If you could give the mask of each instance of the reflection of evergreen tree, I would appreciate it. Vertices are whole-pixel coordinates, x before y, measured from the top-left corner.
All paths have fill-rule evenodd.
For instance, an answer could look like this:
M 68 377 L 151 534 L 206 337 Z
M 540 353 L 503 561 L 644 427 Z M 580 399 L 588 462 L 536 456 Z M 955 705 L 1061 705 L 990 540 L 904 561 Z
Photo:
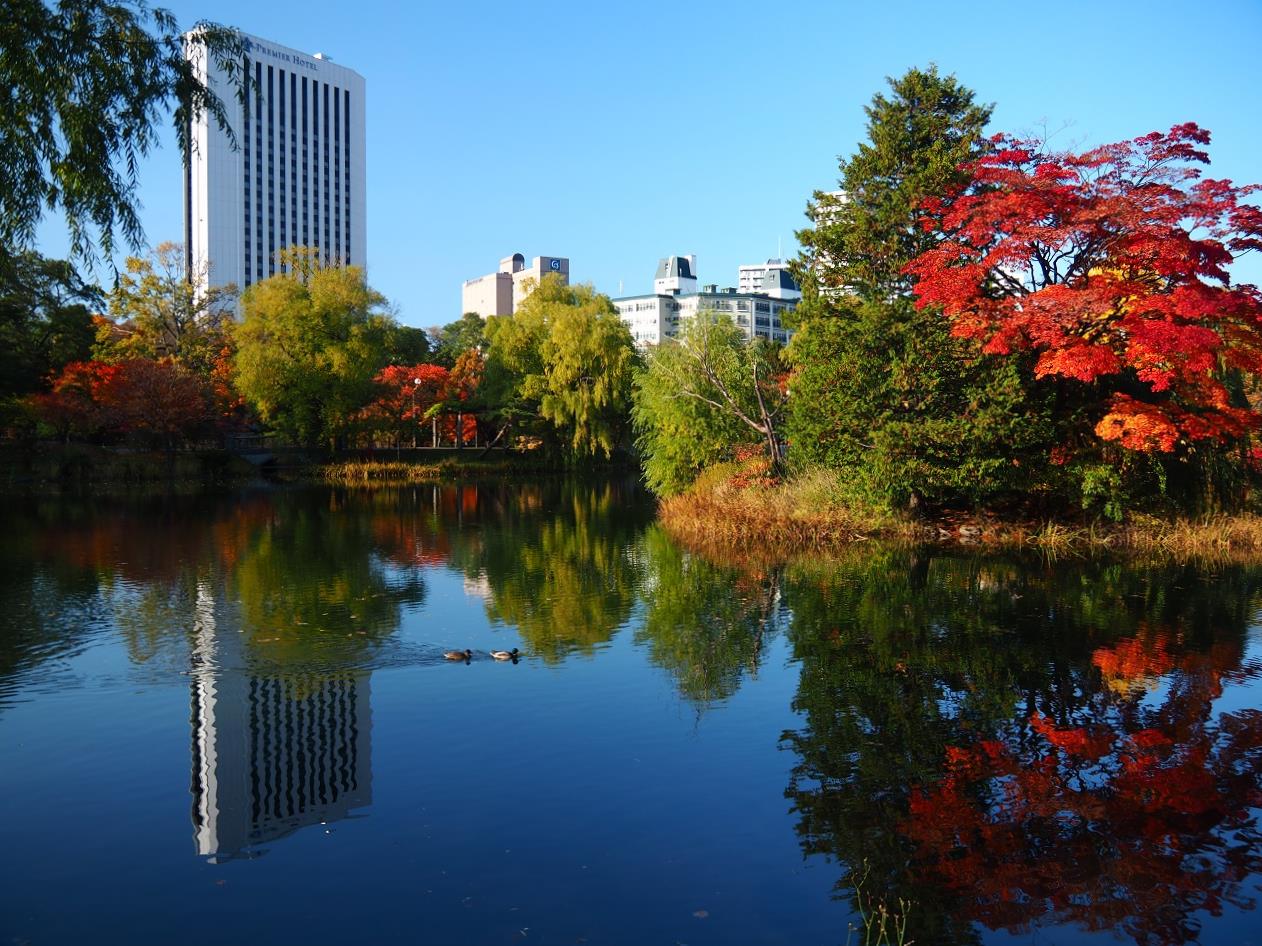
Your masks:
M 849 867 L 868 861 L 872 869 L 866 889 L 916 901 L 911 918 L 916 942 L 974 942 L 972 920 L 985 917 L 973 886 L 942 883 L 940 875 L 916 860 L 917 843 L 908 815 L 912 794 L 941 783 L 955 753 L 1003 739 L 1018 758 L 1031 758 L 1029 720 L 1037 715 L 1053 726 L 1070 726 L 1118 698 L 1102 672 L 1101 657 L 1111 645 L 1159 627 L 1185 651 L 1205 650 L 1226 634 L 1238 662 L 1243 634 L 1257 602 L 1258 574 L 1230 567 L 1209 579 L 1190 568 L 1088 564 L 1072 567 L 1033 562 L 932 558 L 913 552 L 885 552 L 834 567 L 793 571 L 784 594 L 793 612 L 790 636 L 803 670 L 794 707 L 804 715 L 804 726 L 782 738 L 798 757 L 787 792 L 799 816 L 798 829 L 805 853 L 826 855 Z M 1039 855 L 1055 859 L 1056 844 L 1023 851 L 1028 872 L 1039 869 Z M 947 859 L 963 856 L 968 846 L 942 855 Z M 842 880 L 839 895 L 851 892 Z
M 702 708 L 707 704 L 730 697 L 739 687 L 744 674 L 756 675 L 766 642 L 780 628 L 779 574 L 750 574 L 722 568 L 680 550 L 659 526 L 649 527 L 643 541 L 644 623 L 635 640 L 648 646 L 651 661 L 672 674 L 682 695 Z

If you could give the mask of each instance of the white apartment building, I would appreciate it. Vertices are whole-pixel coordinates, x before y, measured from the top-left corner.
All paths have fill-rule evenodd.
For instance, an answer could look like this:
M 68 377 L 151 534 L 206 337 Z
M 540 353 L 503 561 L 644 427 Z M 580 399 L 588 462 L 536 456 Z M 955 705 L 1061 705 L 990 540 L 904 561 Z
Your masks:
M 789 271 L 789 264 L 781 259 L 769 259 L 763 264 L 742 265 L 738 267 L 738 292 L 769 295 L 774 298 L 799 300 L 802 292 Z
M 569 285 L 569 258 L 537 256 L 528 265 L 520 252 L 502 259 L 497 272 L 465 281 L 462 286 L 462 313 L 473 312 L 485 317 L 512 314 L 528 293 L 531 286 L 537 286 L 544 276 L 550 274 L 560 279 L 563 285 Z
M 704 310 L 727 314 L 749 339 L 760 338 L 785 343 L 792 334 L 783 324 L 784 315 L 795 307 L 796 298 L 779 298 L 765 293 L 741 292 L 734 287 L 720 289 L 715 285 L 704 285 L 698 292 L 692 257 L 671 257 L 659 261 L 654 293 L 612 300 L 628 327 L 637 347 L 646 347 L 676 336 L 683 321 Z
M 362 76 L 320 54 L 311 55 L 249 35 L 244 65 L 254 84 L 243 102 L 193 33 L 186 36 L 185 52 L 200 77 L 221 97 L 238 147 L 212 117 L 204 114 L 192 127 L 192 149 L 185 167 L 185 243 L 190 273 L 212 285 L 234 284 L 241 290 L 282 270 L 277 251 L 297 244 L 316 249 L 324 263 L 336 265 L 366 264 L 365 125 L 365 83 Z

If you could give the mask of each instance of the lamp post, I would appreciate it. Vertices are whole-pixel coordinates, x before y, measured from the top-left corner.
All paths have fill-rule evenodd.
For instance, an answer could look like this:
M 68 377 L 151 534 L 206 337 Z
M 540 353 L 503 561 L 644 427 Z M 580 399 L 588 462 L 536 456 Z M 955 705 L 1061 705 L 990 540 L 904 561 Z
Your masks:
M 417 428 L 417 420 L 415 413 L 416 394 L 421 381 L 420 377 L 414 377 L 411 400 L 411 417 L 413 433 L 413 448 L 414 450 L 418 447 Z

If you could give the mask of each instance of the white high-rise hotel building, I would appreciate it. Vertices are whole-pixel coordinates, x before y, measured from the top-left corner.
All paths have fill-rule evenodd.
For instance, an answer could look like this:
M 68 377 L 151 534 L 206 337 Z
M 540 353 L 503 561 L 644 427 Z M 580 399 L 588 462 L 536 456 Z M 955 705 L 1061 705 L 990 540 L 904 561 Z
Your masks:
M 186 54 L 224 104 L 238 147 L 212 117 L 204 114 L 192 129 L 192 150 L 185 171 L 185 243 L 190 273 L 198 279 L 204 266 L 209 285 L 235 284 L 240 290 L 281 270 L 277 251 L 295 244 L 315 248 L 326 263 L 364 265 L 366 253 L 365 200 L 365 83 L 361 75 L 318 54 L 314 56 L 247 35 L 245 66 L 254 83 L 244 103 L 192 33 L 186 40 Z

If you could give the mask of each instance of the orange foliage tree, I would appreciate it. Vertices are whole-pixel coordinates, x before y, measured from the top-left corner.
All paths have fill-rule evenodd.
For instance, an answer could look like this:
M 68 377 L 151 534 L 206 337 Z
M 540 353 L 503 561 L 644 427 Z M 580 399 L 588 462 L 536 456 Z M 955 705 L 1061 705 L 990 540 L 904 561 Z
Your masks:
M 32 403 L 37 415 L 62 436 L 125 438 L 148 444 L 172 447 L 197 436 L 212 421 L 206 382 L 187 369 L 169 360 L 130 359 L 112 363 L 97 361 L 71 362 L 55 380 L 49 393 L 33 397 Z
M 476 440 L 478 432 L 477 405 L 473 403 L 485 369 L 485 359 L 479 349 L 473 347 L 463 352 L 457 357 L 449 377 L 445 395 L 450 410 L 457 412 L 461 430 L 460 443 L 466 443 Z M 453 432 L 457 421 L 452 419 Z
M 926 201 L 924 227 L 940 236 L 938 244 L 908 264 L 920 306 L 940 306 L 959 337 L 976 340 L 987 354 L 1032 356 L 1034 377 L 1054 382 L 1086 402 L 1078 447 L 1096 437 L 1133 452 L 1168 453 L 1202 444 L 1235 442 L 1257 427 L 1262 417 L 1244 398 L 1242 380 L 1262 370 L 1262 295 L 1254 285 L 1232 283 L 1229 264 L 1242 253 L 1262 248 L 1262 210 L 1245 200 L 1259 188 L 1201 177 L 1197 164 L 1208 164 L 1209 133 L 1192 123 L 1077 154 L 1045 152 L 1034 142 L 998 135 L 990 151 L 967 166 L 971 182 L 956 194 Z M 1073 443 L 1061 447 L 1055 462 L 1063 463 Z

